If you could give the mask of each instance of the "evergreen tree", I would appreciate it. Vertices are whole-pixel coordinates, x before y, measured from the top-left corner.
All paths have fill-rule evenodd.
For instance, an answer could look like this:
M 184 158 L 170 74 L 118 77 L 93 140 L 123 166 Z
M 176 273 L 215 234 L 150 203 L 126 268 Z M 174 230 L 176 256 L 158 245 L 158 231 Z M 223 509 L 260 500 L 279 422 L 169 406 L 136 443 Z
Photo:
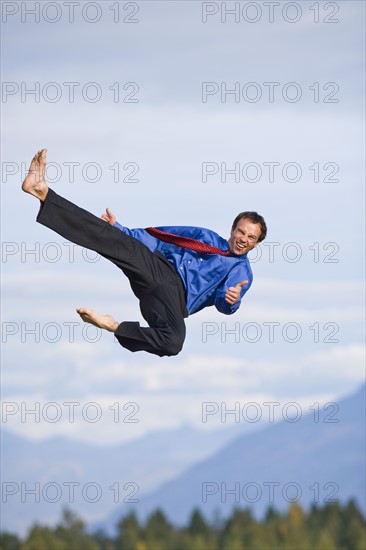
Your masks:
M 347 504 L 342 513 L 343 519 L 343 528 L 339 540 L 339 544 L 350 550 L 365 550 L 366 546 L 366 542 L 365 521 L 357 507 L 354 500 L 350 500 Z
M 209 525 L 206 522 L 198 508 L 195 508 L 192 513 L 189 520 L 188 527 L 188 532 L 192 535 L 201 535 L 205 537 L 209 535 L 211 530 Z
M 306 517 L 305 513 L 301 507 L 297 502 L 293 502 L 289 507 L 286 520 L 287 526 L 287 535 L 284 547 L 293 550 L 307 548 L 311 548 L 311 542 L 306 525 Z
M 3 532 L 1 533 L 0 534 L 0 550 L 20 550 L 20 543 L 21 545 L 20 539 L 15 535 L 7 532 Z
M 99 530 L 93 534 L 93 538 L 96 543 L 98 544 L 98 548 L 101 550 L 116 550 L 116 547 L 113 539 L 111 539 L 103 530 Z
M 193 548 L 199 550 L 215 550 L 217 546 L 215 532 L 206 521 L 198 508 L 195 508 L 192 512 L 188 522 L 187 530 L 185 530 L 188 535 L 185 539 L 190 541 L 188 548 L 190 550 Z
M 238 508 L 235 508 L 230 518 L 226 521 L 220 537 L 220 547 L 224 550 L 240 550 L 249 547 L 254 544 L 253 535 L 253 528 L 255 524 L 255 521 L 250 510 L 242 510 Z
M 335 503 L 327 503 L 324 507 L 320 509 L 321 527 L 322 530 L 327 530 L 331 535 L 334 541 L 334 544 L 338 547 L 343 548 L 343 544 L 341 542 L 343 538 L 343 532 L 344 526 L 343 517 L 343 513 L 341 505 L 337 502 Z
M 69 550 L 69 548 L 77 548 L 72 546 L 68 547 L 66 543 L 58 539 L 56 535 L 52 532 L 50 528 L 41 526 L 36 524 L 31 529 L 26 540 L 20 547 L 21 550 Z
M 265 523 L 269 523 L 270 522 L 275 521 L 281 517 L 280 513 L 271 505 L 267 507 L 267 509 L 264 520 Z
M 140 548 L 138 549 L 138 545 L 142 540 L 142 531 L 139 524 L 138 520 L 134 512 L 131 512 L 123 518 L 118 524 L 118 533 L 116 541 L 116 550 L 145 550 Z
M 175 535 L 173 528 L 168 522 L 163 512 L 159 509 L 150 515 L 147 521 L 144 531 L 144 540 L 148 549 L 153 549 L 157 548 L 160 550 L 173 550 Z
M 94 541 L 92 537 L 88 535 L 85 529 L 85 525 L 81 519 L 75 514 L 66 508 L 63 512 L 61 523 L 55 529 L 54 533 L 58 540 L 62 542 L 67 550 L 73 549 L 74 550 L 99 550 L 99 545 Z

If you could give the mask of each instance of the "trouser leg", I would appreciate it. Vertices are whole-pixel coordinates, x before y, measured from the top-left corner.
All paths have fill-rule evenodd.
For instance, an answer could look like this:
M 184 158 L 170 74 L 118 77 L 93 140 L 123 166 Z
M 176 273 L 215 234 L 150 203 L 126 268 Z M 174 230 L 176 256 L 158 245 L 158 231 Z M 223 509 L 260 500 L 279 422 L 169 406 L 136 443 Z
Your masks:
M 167 265 L 155 254 L 150 251 L 144 244 L 101 219 L 65 199 L 50 189 L 46 199 L 41 205 L 37 221 L 55 231 L 68 240 L 86 248 L 93 250 L 112 262 L 123 271 L 133 284 L 132 287 L 134 292 L 142 293 L 150 291 L 158 282 L 174 280 L 179 277 L 171 264 Z
M 181 351 L 186 333 L 186 329 L 181 308 L 181 295 L 177 291 L 177 287 L 171 284 L 162 284 L 154 289 L 154 291 L 140 297 L 140 309 L 143 316 L 149 325 L 149 327 L 141 327 L 138 322 L 122 322 L 115 333 L 115 335 L 120 344 L 131 351 L 139 351 L 144 350 L 160 356 L 169 355 L 167 356 L 176 355 Z
M 185 303 L 184 290 L 180 279 L 173 266 L 159 253 L 152 253 L 144 244 L 60 196 L 50 189 L 37 217 L 37 221 L 55 231 L 65 238 L 76 244 L 95 251 L 118 266 L 130 280 L 131 288 L 140 301 L 140 308 L 143 316 L 150 326 L 149 328 L 140 327 L 139 323 L 131 322 L 124 322 L 120 324 L 115 334 L 121 345 L 132 351 L 144 350 L 159 355 L 175 355 L 181 349 L 185 336 L 184 318 L 188 315 Z

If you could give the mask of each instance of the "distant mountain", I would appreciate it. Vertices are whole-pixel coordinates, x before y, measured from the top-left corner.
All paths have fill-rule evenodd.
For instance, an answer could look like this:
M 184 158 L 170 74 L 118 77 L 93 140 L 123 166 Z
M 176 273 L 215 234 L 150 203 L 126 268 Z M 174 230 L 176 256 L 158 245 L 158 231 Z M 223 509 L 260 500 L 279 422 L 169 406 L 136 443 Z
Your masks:
M 145 519 L 147 515 L 157 508 L 163 509 L 169 520 L 177 524 L 185 524 L 193 508 L 198 506 L 209 520 L 218 513 L 223 517 L 228 516 L 234 506 L 250 507 L 257 517 L 261 517 L 270 504 L 281 510 L 287 509 L 291 499 L 297 501 L 306 508 L 315 503 L 321 505 L 332 500 L 344 502 L 353 497 L 365 513 L 365 385 L 355 394 L 327 408 L 320 408 L 318 419 L 315 410 L 303 416 L 295 423 L 287 420 L 247 435 L 242 435 L 211 457 L 188 469 L 173 481 L 169 481 L 148 496 L 141 498 L 137 504 L 119 507 L 104 524 L 105 529 L 112 530 L 120 517 L 133 508 L 141 519 Z
M 2 456 L 1 461 L 3 500 L 1 528 L 22 534 L 35 521 L 52 524 L 59 520 L 62 507 L 68 505 L 86 521 L 99 520 L 134 493 L 139 497 L 155 489 L 163 483 L 178 476 L 189 466 L 213 454 L 244 429 L 258 429 L 256 425 L 251 424 L 244 426 L 242 424 L 212 432 L 205 432 L 188 427 L 154 432 L 124 445 L 102 447 L 62 437 L 48 439 L 38 442 L 31 441 L 2 430 L 1 437 Z

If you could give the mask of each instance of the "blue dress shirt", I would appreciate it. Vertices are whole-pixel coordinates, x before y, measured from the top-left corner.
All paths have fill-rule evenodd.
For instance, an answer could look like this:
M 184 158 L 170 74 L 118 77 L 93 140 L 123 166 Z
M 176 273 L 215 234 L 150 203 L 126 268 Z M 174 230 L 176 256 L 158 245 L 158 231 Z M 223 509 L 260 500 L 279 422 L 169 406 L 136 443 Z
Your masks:
M 187 309 L 189 314 L 195 313 L 206 307 L 214 305 L 219 312 L 229 315 L 233 313 L 239 308 L 242 298 L 252 284 L 253 276 L 247 254 L 241 255 L 232 254 L 228 256 L 223 256 L 216 254 L 203 254 L 162 241 L 150 235 L 142 228 L 132 229 L 122 226 L 117 222 L 113 225 L 128 235 L 139 240 L 153 252 L 158 251 L 172 263 L 183 282 L 186 291 Z M 157 227 L 159 230 L 195 239 L 219 248 L 225 251 L 229 250 L 228 241 L 209 229 L 197 227 L 175 226 Z M 239 301 L 232 305 L 225 301 L 226 291 L 230 286 L 234 286 L 244 280 L 248 280 L 247 284 L 242 287 Z

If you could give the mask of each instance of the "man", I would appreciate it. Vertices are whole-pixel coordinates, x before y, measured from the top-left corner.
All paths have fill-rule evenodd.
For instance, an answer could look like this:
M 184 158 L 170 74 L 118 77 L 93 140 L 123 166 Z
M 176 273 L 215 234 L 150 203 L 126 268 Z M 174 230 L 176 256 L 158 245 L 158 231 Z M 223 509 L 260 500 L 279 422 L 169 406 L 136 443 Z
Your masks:
M 121 345 L 131 351 L 144 351 L 161 356 L 177 355 L 181 351 L 186 333 L 184 318 L 206 307 L 214 305 L 220 312 L 230 315 L 238 309 L 242 298 L 251 285 L 253 277 L 247 254 L 265 238 L 267 229 L 264 219 L 255 212 L 241 212 L 233 222 L 229 240 L 225 240 L 216 233 L 207 229 L 194 227 L 169 227 L 138 229 L 129 229 L 118 224 L 115 217 L 109 209 L 99 218 L 73 204 L 49 189 L 45 179 L 46 149 L 42 149 L 34 156 L 28 173 L 22 185 L 23 190 L 39 199 L 41 203 L 37 221 L 55 231 L 65 238 L 79 245 L 93 250 L 117 265 L 129 279 L 132 290 L 140 302 L 140 310 L 149 327 L 143 327 L 137 322 L 119 322 L 109 315 L 100 315 L 87 308 L 80 308 L 76 310 L 84 321 L 113 333 Z

